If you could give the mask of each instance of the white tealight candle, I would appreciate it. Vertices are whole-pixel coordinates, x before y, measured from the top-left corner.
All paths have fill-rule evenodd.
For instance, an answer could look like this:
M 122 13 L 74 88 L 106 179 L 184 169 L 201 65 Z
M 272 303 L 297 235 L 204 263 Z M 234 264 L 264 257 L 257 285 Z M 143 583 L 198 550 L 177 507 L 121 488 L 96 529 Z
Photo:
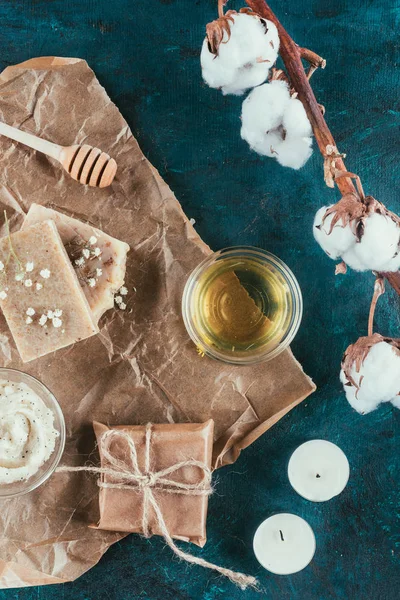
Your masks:
M 290 459 L 288 467 L 288 475 L 290 483 L 297 493 L 306 499 L 317 502 L 327 501 L 341 493 L 348 482 L 350 470 L 347 458 L 341 449 L 331 442 L 324 440 L 312 440 L 303 444 L 295 450 Z
M 281 513 L 273 516 L 262 522 L 256 531 L 253 542 L 254 553 L 257 559 L 262 566 L 274 574 L 285 575 L 296 573 L 305 568 L 311 561 L 314 555 L 316 546 L 315 537 L 313 531 L 308 523 L 298 516 L 287 513 Z

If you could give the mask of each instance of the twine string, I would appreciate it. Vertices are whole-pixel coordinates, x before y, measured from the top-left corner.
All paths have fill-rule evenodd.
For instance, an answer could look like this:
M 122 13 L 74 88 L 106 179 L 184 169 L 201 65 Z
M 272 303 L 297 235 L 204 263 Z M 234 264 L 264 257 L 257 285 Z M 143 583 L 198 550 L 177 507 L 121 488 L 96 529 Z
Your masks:
M 121 430 L 109 430 L 103 433 L 99 442 L 100 453 L 110 466 L 102 467 L 94 467 L 88 466 L 76 467 L 60 466 L 56 472 L 85 472 L 97 474 L 101 476 L 97 483 L 99 487 L 104 488 L 128 490 L 143 494 L 142 528 L 143 534 L 147 538 L 151 536 L 149 515 L 151 506 L 153 511 L 159 531 L 172 551 L 181 559 L 189 563 L 201 566 L 218 572 L 228 578 L 243 590 L 250 586 L 257 589 L 258 583 L 256 578 L 218 566 L 203 559 L 181 550 L 174 542 L 169 532 L 159 505 L 154 495 L 155 490 L 171 494 L 178 494 L 194 496 L 207 496 L 213 493 L 211 484 L 212 474 L 210 468 L 203 462 L 192 459 L 185 460 L 158 471 L 151 471 L 151 453 L 152 425 L 148 423 L 145 430 L 145 444 L 144 471 L 142 472 L 139 466 L 136 446 L 132 438 L 125 432 Z M 198 467 L 203 473 L 203 477 L 199 483 L 184 483 L 175 481 L 168 476 L 185 467 Z M 123 439 L 129 449 L 127 461 L 122 461 L 115 457 L 110 450 L 111 442 Z M 104 475 L 113 478 L 114 482 L 104 481 Z

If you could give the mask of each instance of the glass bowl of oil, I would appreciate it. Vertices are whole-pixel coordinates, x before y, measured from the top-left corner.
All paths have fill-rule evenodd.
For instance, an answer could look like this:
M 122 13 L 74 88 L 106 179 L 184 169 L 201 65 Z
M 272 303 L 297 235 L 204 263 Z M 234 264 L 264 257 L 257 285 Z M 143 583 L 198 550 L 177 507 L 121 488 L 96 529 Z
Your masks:
M 302 296 L 298 282 L 289 267 L 276 256 L 262 249 L 244 246 L 238 246 L 224 249 L 214 253 L 201 262 L 191 274 L 185 286 L 182 302 L 182 313 L 186 328 L 199 353 L 231 364 L 248 365 L 272 359 L 289 346 L 299 327 L 302 315 Z

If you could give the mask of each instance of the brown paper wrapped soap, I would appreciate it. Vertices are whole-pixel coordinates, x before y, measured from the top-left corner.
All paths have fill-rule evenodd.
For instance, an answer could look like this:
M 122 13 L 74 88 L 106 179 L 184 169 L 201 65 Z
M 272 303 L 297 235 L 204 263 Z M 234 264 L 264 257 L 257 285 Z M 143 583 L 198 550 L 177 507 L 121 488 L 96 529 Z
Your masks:
M 211 464 L 213 440 L 213 421 L 210 420 L 203 424 L 157 424 L 149 426 L 124 426 L 110 427 L 95 421 L 94 426 L 102 468 L 117 474 L 121 468 L 133 474 L 134 478 L 107 474 L 102 474 L 99 496 L 100 517 L 98 528 L 112 531 L 131 532 L 149 535 L 155 534 L 162 535 L 152 506 L 145 506 L 145 493 L 141 483 L 148 484 L 147 478 L 152 479 L 151 489 L 156 501 L 159 506 L 169 533 L 173 538 L 195 543 L 202 547 L 206 541 L 206 523 L 208 496 L 211 490 L 210 485 Z M 134 447 L 130 448 L 126 438 L 119 433 L 125 433 L 133 441 Z M 105 435 L 107 432 L 116 433 L 107 444 Z M 151 437 L 146 445 L 146 432 Z M 174 487 L 172 482 L 176 482 L 180 487 Z M 147 523 L 143 527 L 144 516 Z M 146 466 L 146 458 L 150 462 Z M 108 454 L 113 460 L 109 461 Z
M 100 455 L 101 467 L 59 467 L 58 472 L 84 471 L 100 474 L 100 517 L 99 528 L 141 533 L 147 537 L 156 534 L 162 535 L 166 543 L 177 556 L 185 561 L 220 573 L 244 590 L 249 586 L 258 588 L 258 582 L 255 577 L 220 566 L 186 552 L 176 545 L 172 538 L 190 541 L 203 546 L 206 540 L 207 498 L 212 493 L 211 480 L 211 467 L 213 432 L 214 421 L 210 420 L 203 424 L 175 424 L 111 427 L 95 422 L 94 427 Z

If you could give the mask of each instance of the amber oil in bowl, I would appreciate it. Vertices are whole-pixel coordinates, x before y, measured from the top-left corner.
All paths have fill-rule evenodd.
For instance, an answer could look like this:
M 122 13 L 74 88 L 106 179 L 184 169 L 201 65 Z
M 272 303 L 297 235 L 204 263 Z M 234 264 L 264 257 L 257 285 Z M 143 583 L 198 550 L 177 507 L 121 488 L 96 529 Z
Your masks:
M 302 314 L 302 297 L 298 283 L 292 272 L 278 257 L 261 249 L 243 246 L 224 249 L 209 256 L 192 272 L 185 286 L 182 303 L 182 312 L 186 328 L 191 338 L 198 348 L 199 353 L 233 364 L 252 364 L 273 358 L 289 346 L 299 327 Z

